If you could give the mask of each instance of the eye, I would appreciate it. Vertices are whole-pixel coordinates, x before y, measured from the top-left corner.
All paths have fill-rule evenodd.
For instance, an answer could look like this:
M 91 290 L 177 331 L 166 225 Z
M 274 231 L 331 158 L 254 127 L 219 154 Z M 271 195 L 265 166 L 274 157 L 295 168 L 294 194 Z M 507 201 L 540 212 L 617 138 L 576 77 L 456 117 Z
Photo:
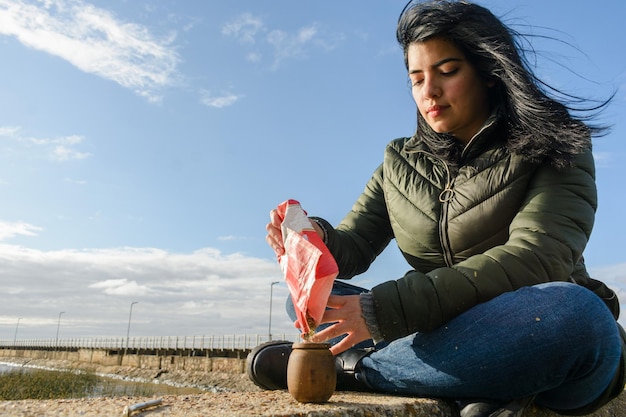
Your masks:
M 459 71 L 459 68 L 453 68 L 455 69 L 447 70 L 442 70 L 441 73 L 442 76 L 451 76 L 455 74 Z
M 411 77 L 410 82 L 413 87 L 421 85 L 423 82 L 423 78 L 412 78 Z

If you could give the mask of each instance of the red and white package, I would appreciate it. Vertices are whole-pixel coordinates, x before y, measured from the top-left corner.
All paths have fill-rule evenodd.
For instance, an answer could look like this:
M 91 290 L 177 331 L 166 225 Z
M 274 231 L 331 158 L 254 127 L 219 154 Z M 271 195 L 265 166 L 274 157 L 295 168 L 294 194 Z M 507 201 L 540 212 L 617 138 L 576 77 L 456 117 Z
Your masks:
M 279 257 L 279 263 L 282 270 L 294 304 L 300 328 L 305 337 L 310 336 L 322 319 L 334 281 L 338 273 L 338 267 L 332 255 L 315 230 L 299 202 L 295 200 L 287 200 L 278 206 L 277 211 L 282 220 L 281 226 L 285 253 Z

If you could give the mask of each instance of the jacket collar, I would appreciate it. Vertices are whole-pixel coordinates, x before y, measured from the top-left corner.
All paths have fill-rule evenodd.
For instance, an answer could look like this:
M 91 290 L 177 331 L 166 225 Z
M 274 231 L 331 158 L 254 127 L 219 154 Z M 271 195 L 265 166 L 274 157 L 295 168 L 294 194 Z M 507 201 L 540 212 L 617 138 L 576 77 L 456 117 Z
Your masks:
M 482 151 L 482 149 L 494 140 L 496 136 L 495 133 L 502 124 L 502 120 L 503 118 L 499 107 L 496 107 L 479 130 L 470 140 L 461 153 L 461 157 L 466 160 L 475 156 Z M 404 151 L 409 152 L 423 151 L 425 146 L 417 133 L 407 140 L 404 145 Z
M 461 159 L 464 160 L 471 159 L 481 152 L 487 146 L 492 143 L 497 137 L 496 132 L 502 124 L 502 119 L 500 109 L 495 108 L 479 130 L 470 140 L 464 148 L 461 154 Z

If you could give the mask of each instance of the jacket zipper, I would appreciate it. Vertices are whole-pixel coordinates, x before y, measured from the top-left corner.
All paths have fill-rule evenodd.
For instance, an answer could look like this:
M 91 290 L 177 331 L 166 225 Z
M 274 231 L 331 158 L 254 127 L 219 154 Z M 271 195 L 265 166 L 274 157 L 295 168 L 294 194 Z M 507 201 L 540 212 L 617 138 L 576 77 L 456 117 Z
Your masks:
M 443 252 L 444 261 L 448 267 L 453 265 L 454 261 L 448 234 L 447 231 L 447 220 L 449 204 L 453 197 L 455 192 L 453 186 L 453 182 L 448 165 L 444 160 L 429 152 L 421 151 L 417 151 L 423 153 L 440 162 L 443 166 L 446 172 L 446 180 L 444 188 L 439 195 L 438 199 L 441 204 L 441 211 L 438 225 L 440 242 Z
M 450 174 L 447 165 L 442 161 L 445 165 L 448 176 L 444 190 L 439 194 L 439 201 L 441 204 L 441 212 L 439 222 L 439 228 L 440 242 L 442 247 L 444 259 L 448 267 L 452 266 L 454 263 L 447 227 L 447 223 L 449 203 L 452 199 L 454 195 L 454 191 L 452 182 L 450 178 Z
M 447 163 L 442 159 L 435 157 L 437 159 L 444 165 L 447 175 L 446 186 L 439 196 L 439 201 L 441 204 L 441 212 L 439 222 L 439 228 L 440 242 L 442 247 L 444 260 L 447 266 L 450 267 L 455 264 L 447 229 L 448 219 L 448 214 L 449 204 L 452 200 L 455 192 L 453 186 L 454 181 L 451 176 Z M 475 139 L 477 137 L 488 128 L 495 123 L 495 119 L 485 124 L 471 139 L 468 144 L 464 147 L 461 157 L 465 156 Z

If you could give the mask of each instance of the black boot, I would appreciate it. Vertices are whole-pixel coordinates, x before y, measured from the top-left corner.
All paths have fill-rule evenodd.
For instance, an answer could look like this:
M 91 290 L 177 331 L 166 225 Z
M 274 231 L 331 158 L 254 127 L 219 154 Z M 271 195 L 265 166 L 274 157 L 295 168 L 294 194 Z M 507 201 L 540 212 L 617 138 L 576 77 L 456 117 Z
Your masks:
M 276 390 L 287 389 L 287 368 L 288 362 L 292 349 L 292 342 L 284 341 L 270 341 L 255 347 L 248 355 L 246 361 L 246 371 L 249 378 L 254 384 L 263 389 L 268 390 Z
M 486 401 L 482 402 L 481 401 L 460 403 L 460 417 L 522 417 L 524 412 L 534 399 L 534 397 L 525 397 L 527 398 L 518 399 L 505 403 L 490 402 Z
M 271 341 L 257 346 L 248 354 L 246 362 L 246 372 L 250 380 L 259 387 L 266 390 L 278 390 L 287 389 L 287 367 L 292 348 L 292 343 L 287 341 Z M 373 350 L 355 349 L 350 349 L 334 357 L 337 373 L 337 384 L 336 389 L 340 391 L 373 391 L 364 380 L 359 371 L 360 359 L 370 354 Z
M 335 357 L 335 361 L 337 372 L 337 380 L 336 391 L 349 391 L 372 392 L 373 390 L 367 383 L 363 375 L 360 371 L 361 360 L 373 352 L 373 349 L 362 349 L 352 348 L 341 353 Z

